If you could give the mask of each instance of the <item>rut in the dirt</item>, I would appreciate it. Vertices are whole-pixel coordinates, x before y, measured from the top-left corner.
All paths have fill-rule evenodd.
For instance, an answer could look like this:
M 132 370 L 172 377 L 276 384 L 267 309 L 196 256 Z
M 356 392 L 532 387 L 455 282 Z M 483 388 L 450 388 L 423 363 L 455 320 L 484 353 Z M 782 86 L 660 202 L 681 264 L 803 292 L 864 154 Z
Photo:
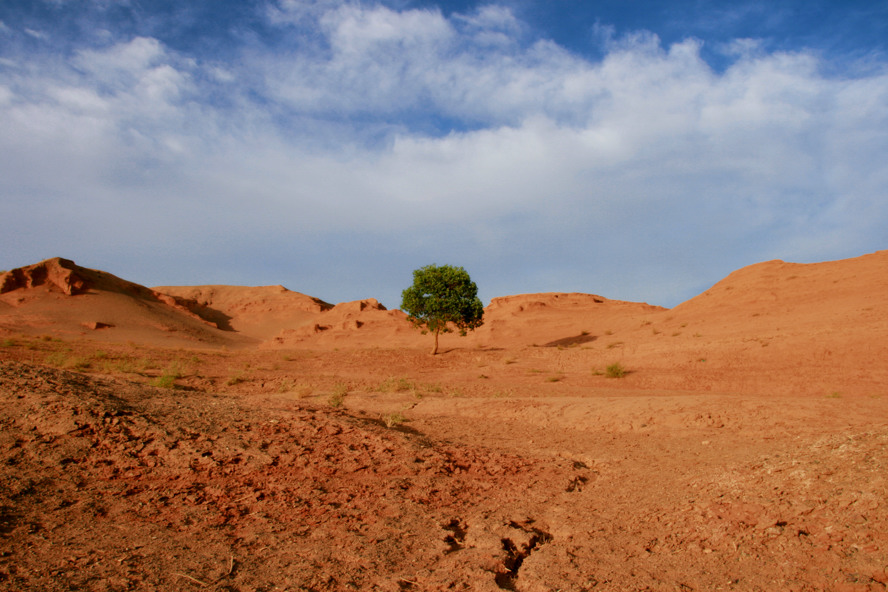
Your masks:
M 513 521 L 508 525 L 512 528 L 532 535 L 527 542 L 519 545 L 510 538 L 501 539 L 503 550 L 507 553 L 503 563 L 507 571 L 496 574 L 495 581 L 499 588 L 506 590 L 517 590 L 516 585 L 520 569 L 525 560 L 537 549 L 544 544 L 550 543 L 553 539 L 552 535 L 540 529 L 531 526 L 531 521 L 520 523 Z

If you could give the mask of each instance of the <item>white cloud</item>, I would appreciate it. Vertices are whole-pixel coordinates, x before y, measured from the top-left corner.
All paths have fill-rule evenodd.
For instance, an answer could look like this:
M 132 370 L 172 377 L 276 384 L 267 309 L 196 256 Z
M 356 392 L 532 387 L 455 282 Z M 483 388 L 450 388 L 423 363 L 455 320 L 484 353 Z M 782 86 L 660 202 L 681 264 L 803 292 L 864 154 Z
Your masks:
M 610 41 L 602 61 L 588 62 L 547 40 L 533 40 L 508 9 L 492 6 L 448 18 L 438 11 L 396 10 L 353 2 L 281 2 L 270 9 L 269 20 L 294 38 L 287 51 L 255 44 L 227 63 L 179 55 L 154 38 L 137 37 L 100 49 L 82 49 L 67 59 L 39 55 L 20 68 L 0 70 L 0 152 L 0 178 L 9 197 L 0 207 L 4 219 L 63 210 L 63 221 L 45 231 L 57 241 L 64 225 L 86 224 L 98 229 L 98 245 L 165 243 L 203 252 L 229 252 L 236 245 L 317 241 L 333 236 L 362 241 L 352 249 L 442 260 L 441 253 L 457 253 L 487 276 L 492 296 L 517 291 L 575 289 L 666 303 L 682 295 L 677 284 L 706 282 L 716 259 L 728 268 L 762 259 L 846 256 L 884 240 L 888 175 L 882 161 L 888 149 L 888 76 L 883 72 L 845 79 L 823 75 L 821 58 L 809 53 L 767 53 L 753 43 L 738 42 L 734 63 L 717 73 L 701 58 L 701 42 L 692 39 L 666 47 L 654 35 L 641 33 Z M 628 267 L 637 270 L 633 278 L 620 277 Z
M 25 28 L 24 31 L 29 36 L 39 40 L 45 40 L 50 37 L 45 32 L 29 28 Z

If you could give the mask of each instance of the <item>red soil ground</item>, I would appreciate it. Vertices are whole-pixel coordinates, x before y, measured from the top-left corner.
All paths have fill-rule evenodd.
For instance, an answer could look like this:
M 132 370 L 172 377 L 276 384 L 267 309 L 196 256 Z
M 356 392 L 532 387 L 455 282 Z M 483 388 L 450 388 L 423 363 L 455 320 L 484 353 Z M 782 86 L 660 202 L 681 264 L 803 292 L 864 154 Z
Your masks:
M 886 590 L 888 574 L 888 251 L 854 259 L 805 265 L 770 261 L 739 270 L 704 293 L 670 310 L 583 294 L 538 294 L 498 298 L 485 310 L 485 325 L 470 337 L 444 336 L 441 356 L 429 356 L 430 338 L 415 331 L 399 311 L 388 311 L 372 299 L 334 306 L 278 286 L 257 288 L 217 286 L 147 288 L 58 258 L 0 275 L 0 589 L 5 590 L 660 590 Z M 605 368 L 618 362 L 627 373 L 621 378 L 609 378 Z

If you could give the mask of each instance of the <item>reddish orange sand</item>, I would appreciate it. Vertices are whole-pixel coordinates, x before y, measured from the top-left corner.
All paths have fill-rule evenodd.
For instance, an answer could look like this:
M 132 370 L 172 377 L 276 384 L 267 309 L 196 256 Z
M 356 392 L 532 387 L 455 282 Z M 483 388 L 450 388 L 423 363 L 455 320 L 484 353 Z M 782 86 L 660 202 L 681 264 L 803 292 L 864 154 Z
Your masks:
M 485 311 L 485 325 L 469 337 L 443 336 L 440 356 L 430 356 L 431 337 L 415 331 L 400 311 L 388 311 L 373 299 L 333 305 L 282 287 L 146 287 L 57 258 L 0 275 L 0 461 L 0 589 L 7 590 L 597 590 L 886 590 L 888 574 L 888 250 L 848 260 L 805 265 L 771 261 L 738 270 L 699 296 L 671 309 L 583 294 L 536 294 L 496 298 Z M 609 378 L 605 368 L 618 362 L 627 372 L 622 378 Z

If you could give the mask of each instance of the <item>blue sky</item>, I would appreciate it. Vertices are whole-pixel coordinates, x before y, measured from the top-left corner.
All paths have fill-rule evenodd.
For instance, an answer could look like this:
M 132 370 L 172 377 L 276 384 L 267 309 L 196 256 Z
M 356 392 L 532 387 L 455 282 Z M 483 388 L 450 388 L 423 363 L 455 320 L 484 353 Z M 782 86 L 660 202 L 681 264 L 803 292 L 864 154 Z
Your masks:
M 373 296 L 394 309 L 415 268 L 431 263 L 463 265 L 478 284 L 482 298 L 542 291 L 578 291 L 671 307 L 699 293 L 738 267 L 770 259 L 811 262 L 856 256 L 888 247 L 888 2 L 565 1 L 293 0 L 254 1 L 6 0 L 0 6 L 0 266 L 3 270 L 59 255 L 143 284 L 279 284 L 335 303 Z

